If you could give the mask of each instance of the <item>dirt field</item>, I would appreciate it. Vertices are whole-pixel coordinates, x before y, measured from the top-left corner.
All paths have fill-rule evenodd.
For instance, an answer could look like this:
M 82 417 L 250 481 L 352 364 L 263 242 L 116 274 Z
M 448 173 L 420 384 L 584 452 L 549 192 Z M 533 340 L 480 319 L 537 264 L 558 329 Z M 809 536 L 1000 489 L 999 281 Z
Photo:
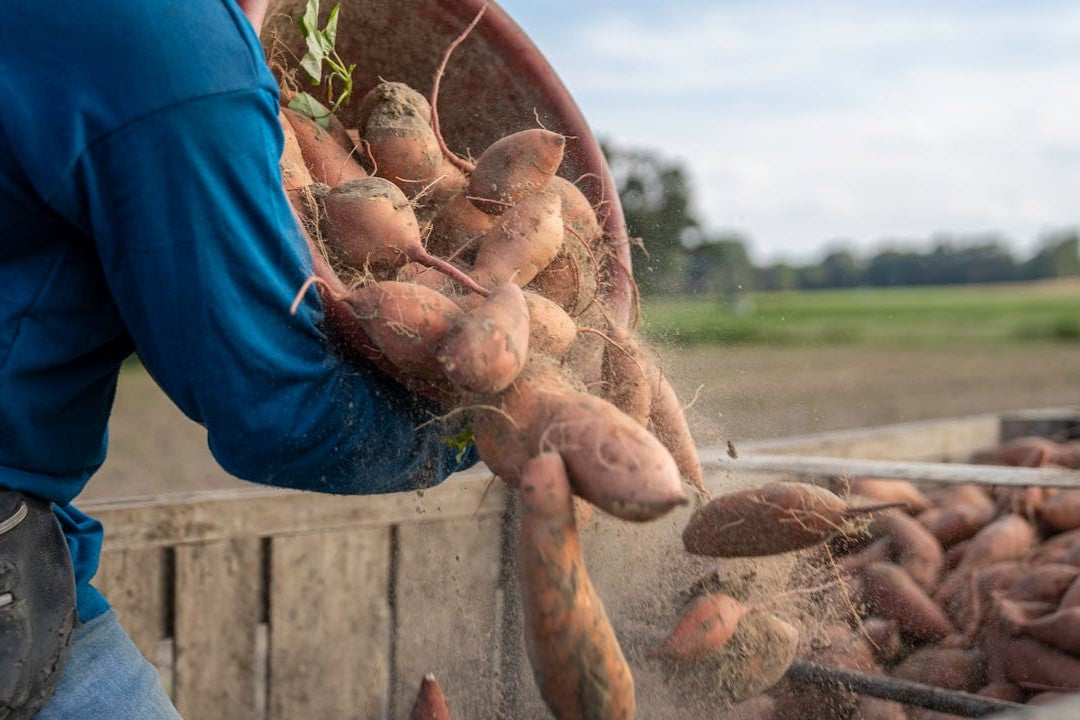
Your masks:
M 1002 346 L 989 350 L 888 350 L 854 347 L 774 348 L 701 348 L 668 352 L 665 366 L 685 404 L 698 393 L 688 414 L 700 444 L 708 445 L 881 424 L 1036 407 L 1080 405 L 1080 344 Z M 207 449 L 203 429 L 181 416 L 140 368 L 123 372 L 111 426 L 110 458 L 81 497 L 96 498 L 155 494 L 243 484 L 218 470 Z

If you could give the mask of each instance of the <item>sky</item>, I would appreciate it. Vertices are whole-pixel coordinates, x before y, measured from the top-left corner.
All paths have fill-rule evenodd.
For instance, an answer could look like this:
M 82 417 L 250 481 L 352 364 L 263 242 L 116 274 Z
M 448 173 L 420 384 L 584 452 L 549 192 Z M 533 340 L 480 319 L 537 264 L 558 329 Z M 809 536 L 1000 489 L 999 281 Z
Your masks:
M 810 0 L 500 0 L 500 4 L 545 55 L 599 137 L 622 147 L 646 149 L 685 167 L 694 191 L 694 210 L 709 233 L 737 231 L 747 236 L 752 257 L 758 261 L 811 261 L 838 247 L 868 255 L 900 240 L 904 247 L 924 248 L 942 234 L 1001 233 L 1020 258 L 1034 252 L 1045 233 L 1080 225 L 1080 2 L 977 0 L 948 1 Z

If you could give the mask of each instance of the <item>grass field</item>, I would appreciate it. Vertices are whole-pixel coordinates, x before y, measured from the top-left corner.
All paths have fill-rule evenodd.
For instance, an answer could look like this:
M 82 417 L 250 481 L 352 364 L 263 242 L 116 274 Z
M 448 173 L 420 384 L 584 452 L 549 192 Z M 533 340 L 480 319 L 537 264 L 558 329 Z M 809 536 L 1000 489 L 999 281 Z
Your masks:
M 644 329 L 655 341 L 683 346 L 718 345 L 821 345 L 854 344 L 889 347 L 942 347 L 975 344 L 997 344 L 1035 341 L 1080 343 L 1080 278 L 1053 282 L 980 286 L 871 288 L 799 292 L 750 293 L 732 303 L 715 298 L 649 299 L 644 306 Z

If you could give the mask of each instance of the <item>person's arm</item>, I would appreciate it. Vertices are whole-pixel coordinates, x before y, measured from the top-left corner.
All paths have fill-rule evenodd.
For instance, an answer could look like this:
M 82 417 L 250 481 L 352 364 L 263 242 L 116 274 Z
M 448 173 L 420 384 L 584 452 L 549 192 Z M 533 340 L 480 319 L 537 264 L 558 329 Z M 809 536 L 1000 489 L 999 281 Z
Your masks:
M 85 188 L 89 229 L 97 244 L 111 291 L 145 366 L 186 415 L 206 426 L 213 455 L 226 470 L 247 480 L 331 492 L 366 493 L 393 491 L 435 484 L 458 468 L 440 423 L 414 429 L 433 417 L 433 408 L 371 372 L 348 367 L 328 351 L 327 340 L 317 325 L 321 317 L 316 292 L 308 292 L 296 316 L 288 308 L 310 270 L 310 260 L 281 187 L 278 164 L 282 140 L 274 94 L 261 89 L 218 94 L 164 108 L 117 130 L 88 147 L 77 168 L 77 186 Z

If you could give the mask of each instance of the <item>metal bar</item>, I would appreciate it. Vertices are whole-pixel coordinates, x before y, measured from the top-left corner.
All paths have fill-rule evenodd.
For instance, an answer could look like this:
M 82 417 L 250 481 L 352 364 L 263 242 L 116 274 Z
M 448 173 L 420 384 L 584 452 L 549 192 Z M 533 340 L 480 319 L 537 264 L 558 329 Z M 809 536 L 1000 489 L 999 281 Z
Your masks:
M 972 464 L 820 457 L 796 455 L 753 455 L 731 458 L 723 450 L 715 448 L 700 449 L 700 459 L 705 469 L 738 472 L 772 472 L 811 476 L 861 476 L 899 479 L 912 481 L 1011 486 L 1031 486 L 1080 488 L 1080 471 L 1070 469 L 1011 467 Z
M 826 666 L 803 660 L 795 660 L 785 675 L 794 682 L 816 685 L 840 685 L 858 693 L 941 712 L 976 718 L 1011 710 L 1023 710 L 1025 705 L 932 686 L 891 677 L 877 675 Z

